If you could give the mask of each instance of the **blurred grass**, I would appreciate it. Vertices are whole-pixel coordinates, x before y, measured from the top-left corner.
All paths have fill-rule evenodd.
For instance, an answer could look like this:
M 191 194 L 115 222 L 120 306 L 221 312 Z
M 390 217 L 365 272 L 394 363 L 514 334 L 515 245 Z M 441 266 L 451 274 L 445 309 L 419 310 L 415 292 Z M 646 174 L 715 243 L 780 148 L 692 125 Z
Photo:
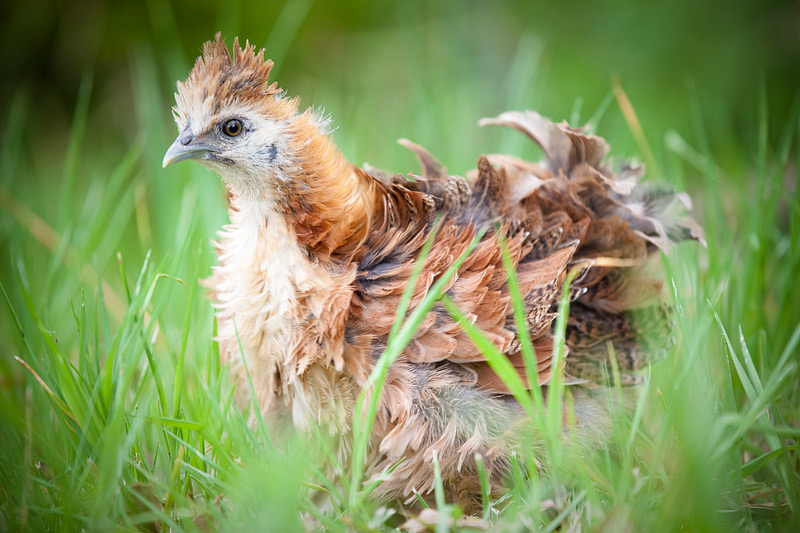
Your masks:
M 582 123 L 609 105 L 595 125 L 619 157 L 643 153 L 612 95 L 612 73 L 617 75 L 637 114 L 659 171 L 648 174 L 690 191 L 710 242 L 707 251 L 684 245 L 667 258 L 668 286 L 679 308 L 679 340 L 671 359 L 652 368 L 650 380 L 629 410 L 609 405 L 619 415 L 607 448 L 594 457 L 567 455 L 552 472 L 517 472 L 510 497 L 484 516 L 504 529 L 575 527 L 646 530 L 797 529 L 799 407 L 797 368 L 800 315 L 800 197 L 796 168 L 800 154 L 796 34 L 787 31 L 799 18 L 792 6 L 751 2 L 652 5 L 562 3 L 557 6 L 518 2 L 402 3 L 389 8 L 366 2 L 273 4 L 190 2 L 130 4 L 95 1 L 5 5 L 0 164 L 0 274 L 5 302 L 0 311 L 0 530 L 145 529 L 158 522 L 175 529 L 299 529 L 301 510 L 329 529 L 389 527 L 394 517 L 354 491 L 367 488 L 345 465 L 312 460 L 331 453 L 327 438 L 286 437 L 273 442 L 233 406 L 231 386 L 217 359 L 211 310 L 195 281 L 208 275 L 214 260 L 208 241 L 227 218 L 219 179 L 193 164 L 160 169 L 162 153 L 175 135 L 169 112 L 175 80 L 184 78 L 201 44 L 217 30 L 271 46 L 283 88 L 334 115 L 336 141 L 351 160 L 401 172 L 417 169 L 413 156 L 393 142 L 405 136 L 427 147 L 455 173 L 466 172 L 480 153 L 501 151 L 536 159 L 537 151 L 518 133 L 476 128 L 476 119 L 514 108 L 533 108 L 554 119 Z M 329 511 L 317 505 L 320 493 L 330 494 Z M 559 445 L 547 445 L 545 454 L 561 454 Z

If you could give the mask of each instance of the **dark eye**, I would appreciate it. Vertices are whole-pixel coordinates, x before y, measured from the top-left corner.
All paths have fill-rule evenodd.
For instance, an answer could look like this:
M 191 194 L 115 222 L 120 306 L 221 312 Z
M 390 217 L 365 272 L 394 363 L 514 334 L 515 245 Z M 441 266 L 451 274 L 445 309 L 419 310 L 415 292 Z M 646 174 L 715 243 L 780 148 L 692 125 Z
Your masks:
M 224 123 L 222 127 L 222 130 L 224 134 L 230 137 L 235 137 L 241 134 L 243 130 L 243 126 L 242 122 L 238 119 L 231 119 Z

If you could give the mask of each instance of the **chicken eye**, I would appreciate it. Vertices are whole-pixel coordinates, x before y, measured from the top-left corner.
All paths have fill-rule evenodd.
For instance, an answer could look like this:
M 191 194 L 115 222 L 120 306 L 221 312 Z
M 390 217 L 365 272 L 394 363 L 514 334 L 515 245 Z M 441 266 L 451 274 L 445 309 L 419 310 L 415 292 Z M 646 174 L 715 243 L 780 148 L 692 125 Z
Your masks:
M 238 119 L 231 119 L 224 123 L 222 127 L 222 130 L 224 134 L 230 137 L 235 137 L 241 134 L 243 130 L 243 126 L 242 122 Z

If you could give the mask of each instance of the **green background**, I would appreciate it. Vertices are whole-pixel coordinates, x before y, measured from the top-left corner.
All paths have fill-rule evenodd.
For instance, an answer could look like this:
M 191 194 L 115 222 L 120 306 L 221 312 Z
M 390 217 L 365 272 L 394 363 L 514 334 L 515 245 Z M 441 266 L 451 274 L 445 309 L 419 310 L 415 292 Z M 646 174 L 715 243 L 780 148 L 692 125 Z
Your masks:
M 190 162 L 161 169 L 162 155 L 177 133 L 170 113 L 176 81 L 186 77 L 204 42 L 221 30 L 230 46 L 236 35 L 266 49 L 276 65 L 272 75 L 289 94 L 332 115 L 335 140 L 349 159 L 399 173 L 418 170 L 414 156 L 394 141 L 403 136 L 427 148 L 455 174 L 465 174 L 482 153 L 501 152 L 536 159 L 541 153 L 518 132 L 476 127 L 478 119 L 513 109 L 533 109 L 552 119 L 580 125 L 595 117 L 595 131 L 610 142 L 614 158 L 645 157 L 649 176 L 692 193 L 695 217 L 707 230 L 708 250 L 688 243 L 668 256 L 665 297 L 677 305 L 677 344 L 670 359 L 654 367 L 634 413 L 622 412 L 599 458 L 579 458 L 540 483 L 513 482 L 511 503 L 498 522 L 511 530 L 581 525 L 591 530 L 708 530 L 797 528 L 800 398 L 796 350 L 800 335 L 800 190 L 797 183 L 800 116 L 800 6 L 795 2 L 736 1 L 388 2 L 265 2 L 36 0 L 2 4 L 0 11 L 0 277 L 8 304 L 0 301 L 0 529 L 133 529 L 157 522 L 191 530 L 209 512 L 222 528 L 299 527 L 298 516 L 318 508 L 302 482 L 325 483 L 303 444 L 277 452 L 257 437 L 245 416 L 229 403 L 230 382 L 215 356 L 211 307 L 194 281 L 209 275 L 214 259 L 209 241 L 226 221 L 224 192 L 217 176 Z M 367 498 L 320 519 L 330 529 L 386 527 L 381 509 Z M 647 140 L 637 139 L 612 92 L 617 82 L 629 97 Z M 360 487 L 360 481 L 339 470 L 331 483 Z M 145 510 L 134 492 L 141 490 L 158 504 Z

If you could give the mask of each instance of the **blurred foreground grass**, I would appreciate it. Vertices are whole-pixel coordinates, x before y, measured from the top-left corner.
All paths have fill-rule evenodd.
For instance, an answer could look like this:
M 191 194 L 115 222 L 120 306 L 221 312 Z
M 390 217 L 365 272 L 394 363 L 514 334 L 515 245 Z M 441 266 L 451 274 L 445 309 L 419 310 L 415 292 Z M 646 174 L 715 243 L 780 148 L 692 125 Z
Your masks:
M 160 169 L 161 156 L 175 133 L 168 117 L 174 80 L 184 78 L 201 43 L 218 29 L 269 45 L 282 87 L 333 114 L 336 141 L 351 160 L 405 173 L 417 164 L 393 139 L 406 136 L 428 148 L 456 173 L 465 173 L 480 153 L 500 151 L 536 159 L 538 153 L 518 133 L 477 129 L 476 120 L 508 109 L 531 108 L 578 125 L 597 115 L 595 127 L 619 157 L 651 152 L 648 176 L 690 190 L 708 237 L 707 251 L 685 244 L 667 258 L 669 295 L 679 305 L 678 342 L 670 359 L 656 366 L 628 412 L 620 412 L 607 448 L 590 457 L 571 457 L 548 474 L 522 473 L 511 482 L 512 496 L 485 512 L 484 518 L 507 530 L 562 528 L 661 530 L 798 529 L 800 397 L 797 363 L 800 332 L 800 190 L 797 185 L 800 127 L 796 79 L 773 76 L 782 66 L 752 64 L 766 55 L 749 41 L 726 42 L 739 28 L 745 36 L 755 15 L 746 9 L 726 14 L 728 26 L 706 28 L 698 58 L 668 35 L 644 31 L 651 20 L 632 16 L 636 8 L 612 13 L 568 4 L 559 11 L 507 3 L 497 13 L 477 4 L 424 7 L 413 2 L 381 14 L 352 1 L 350 15 L 305 1 L 256 10 L 275 25 L 252 20 L 250 4 L 234 3 L 226 11 L 151 3 L 140 14 L 99 5 L 108 28 L 127 15 L 144 27 L 97 39 L 123 47 L 116 54 L 88 45 L 96 60 L 59 78 L 73 91 L 54 92 L 22 75 L 2 106 L 2 148 L 0 152 L 0 275 L 4 300 L 0 313 L 0 530 L 141 529 L 299 529 L 303 519 L 317 527 L 371 529 L 396 525 L 390 511 L 369 500 L 347 466 L 326 462 L 326 436 L 287 436 L 277 441 L 233 406 L 226 371 L 217 361 L 211 309 L 195 280 L 207 276 L 214 261 L 208 242 L 227 218 L 219 179 L 193 164 Z M 608 72 L 617 72 L 642 122 L 648 148 L 632 134 L 614 97 Z M 655 11 L 670 32 L 695 28 L 705 8 L 687 8 L 686 14 Z M 620 42 L 569 45 L 566 31 L 611 32 Z M 712 61 L 704 56 L 727 42 L 732 49 Z M 320 493 L 329 493 L 333 504 L 319 507 Z

